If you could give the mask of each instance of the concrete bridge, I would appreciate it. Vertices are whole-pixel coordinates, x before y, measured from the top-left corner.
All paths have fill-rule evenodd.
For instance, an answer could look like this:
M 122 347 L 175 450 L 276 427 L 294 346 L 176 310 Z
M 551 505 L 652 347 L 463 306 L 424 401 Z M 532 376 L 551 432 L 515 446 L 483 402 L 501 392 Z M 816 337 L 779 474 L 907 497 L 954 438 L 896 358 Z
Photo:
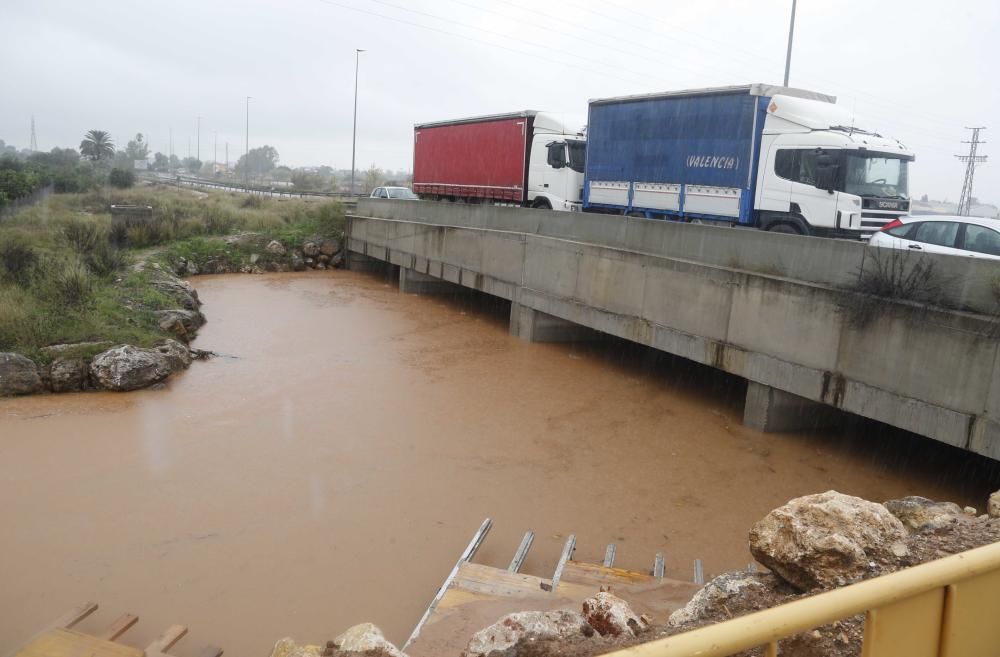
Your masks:
M 853 413 L 1000 460 L 1000 354 L 998 335 L 1000 268 L 988 261 L 899 252 L 907 272 L 919 261 L 933 268 L 926 284 L 940 283 L 953 310 L 872 298 L 858 291 L 860 276 L 886 260 L 861 243 L 623 217 L 498 207 L 363 199 L 348 220 L 347 240 L 353 268 L 380 261 L 399 267 L 400 290 L 412 293 L 446 292 L 460 285 L 511 300 L 510 332 L 530 341 L 576 340 L 584 328 L 630 340 L 738 375 L 749 380 L 744 424 L 768 432 L 812 427 L 830 407 Z

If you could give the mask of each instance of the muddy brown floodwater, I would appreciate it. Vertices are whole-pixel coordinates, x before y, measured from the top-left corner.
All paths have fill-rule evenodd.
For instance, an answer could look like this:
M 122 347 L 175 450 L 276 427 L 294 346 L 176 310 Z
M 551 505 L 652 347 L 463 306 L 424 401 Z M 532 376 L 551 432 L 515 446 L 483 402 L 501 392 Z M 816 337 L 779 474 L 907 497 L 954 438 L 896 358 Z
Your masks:
M 373 620 L 395 641 L 403 642 L 471 535 L 487 515 L 496 523 L 477 560 L 504 567 L 528 528 L 538 534 L 523 571 L 549 576 L 568 532 L 578 534 L 577 559 L 601 560 L 606 542 L 618 543 L 617 566 L 647 570 L 656 551 L 666 552 L 668 576 L 689 579 L 693 558 L 703 558 L 707 575 L 747 564 L 746 532 L 755 520 L 792 497 L 833 488 L 875 500 L 915 494 L 981 505 L 990 484 L 965 457 L 862 427 L 854 434 L 764 435 L 740 427 L 741 383 L 622 343 L 566 345 L 529 344 L 508 336 L 503 306 L 496 302 L 401 295 L 380 276 L 345 272 L 195 278 L 209 320 L 196 345 L 228 355 L 194 365 L 162 389 L 125 394 L 81 394 L 0 400 L 0 653 L 5 653 L 63 611 L 91 598 L 103 606 L 88 627 L 100 627 L 125 610 L 143 618 L 125 639 L 141 645 L 170 623 L 187 624 L 191 633 L 173 652 L 191 656 L 202 643 L 221 644 L 231 656 L 266 655 L 275 640 L 289 634 L 301 641 L 321 641 L 357 622 Z

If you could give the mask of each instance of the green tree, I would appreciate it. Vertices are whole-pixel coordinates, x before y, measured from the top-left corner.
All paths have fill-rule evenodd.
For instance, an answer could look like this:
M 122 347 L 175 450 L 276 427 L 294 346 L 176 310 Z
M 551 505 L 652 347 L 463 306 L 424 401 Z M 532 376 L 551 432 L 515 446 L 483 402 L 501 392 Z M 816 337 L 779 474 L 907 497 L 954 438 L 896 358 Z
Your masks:
M 80 145 L 80 152 L 86 157 L 96 162 L 112 158 L 115 153 L 115 148 L 113 140 L 108 132 L 100 130 L 91 130 L 86 133 Z
M 128 188 L 133 186 L 135 182 L 135 176 L 131 169 L 117 168 L 113 168 L 109 175 L 109 183 L 114 186 L 123 189 Z
M 240 157 L 236 165 L 236 172 L 238 176 L 248 175 L 251 177 L 260 177 L 272 171 L 277 165 L 279 161 L 279 155 L 276 149 L 268 144 L 251 150 L 245 155 Z M 249 160 L 249 167 L 247 163 Z
M 168 157 L 160 152 L 154 153 L 153 169 L 157 171 L 167 171 L 170 166 L 170 162 Z
M 125 151 L 129 159 L 133 161 L 140 160 L 147 160 L 149 153 L 149 149 L 142 133 L 137 133 L 134 139 L 128 142 Z
M 185 168 L 189 174 L 194 175 L 198 174 L 202 166 L 202 162 L 195 157 L 186 157 L 181 162 L 181 166 Z
M 362 190 L 363 194 L 369 194 L 374 188 L 383 184 L 385 179 L 384 172 L 373 163 L 366 172 L 363 183 L 364 186 Z

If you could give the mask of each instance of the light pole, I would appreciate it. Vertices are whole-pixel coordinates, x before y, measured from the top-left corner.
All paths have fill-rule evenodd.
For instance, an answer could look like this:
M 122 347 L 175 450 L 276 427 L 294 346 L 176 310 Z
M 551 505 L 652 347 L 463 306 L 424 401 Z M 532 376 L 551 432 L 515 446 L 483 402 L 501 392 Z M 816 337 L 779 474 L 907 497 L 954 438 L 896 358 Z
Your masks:
M 357 106 L 358 84 L 359 56 L 361 52 L 365 52 L 365 49 L 356 49 L 356 59 L 354 105 L 353 127 L 352 136 L 352 151 L 351 190 L 353 196 L 355 192 L 355 165 L 356 143 Z
M 196 142 L 197 140 L 196 153 L 196 158 L 200 163 L 200 126 L 201 116 L 197 116 L 197 135 Z
M 246 137 L 245 158 L 244 179 L 245 187 L 249 189 L 248 181 L 249 163 L 249 100 L 253 97 L 247 96 L 246 99 Z
M 790 62 L 792 51 L 793 37 L 795 20 L 796 0 L 792 0 L 792 6 L 788 40 L 785 66 L 784 77 L 784 86 L 787 87 L 789 83 Z

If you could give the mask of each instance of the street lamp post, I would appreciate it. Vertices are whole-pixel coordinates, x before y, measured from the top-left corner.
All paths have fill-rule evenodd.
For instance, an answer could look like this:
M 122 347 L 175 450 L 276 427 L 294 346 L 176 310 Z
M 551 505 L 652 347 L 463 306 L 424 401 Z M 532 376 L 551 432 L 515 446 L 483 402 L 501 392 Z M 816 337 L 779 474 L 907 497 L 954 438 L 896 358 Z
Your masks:
M 355 165 L 356 143 L 357 106 L 358 84 L 359 54 L 366 51 L 363 49 L 356 49 L 356 61 L 354 99 L 353 129 L 352 133 L 351 188 L 351 194 L 354 195 L 355 191 Z
M 796 0 L 792 0 L 792 6 L 788 40 L 785 66 L 784 77 L 784 86 L 787 87 L 789 83 L 790 62 L 792 51 L 793 37 L 795 20 Z
M 197 139 L 196 154 L 196 158 L 200 163 L 200 128 L 201 116 L 197 116 Z
M 249 169 L 249 100 L 253 97 L 247 96 L 246 99 L 246 131 L 245 154 L 245 161 L 244 178 L 245 188 L 249 189 L 248 175 Z

